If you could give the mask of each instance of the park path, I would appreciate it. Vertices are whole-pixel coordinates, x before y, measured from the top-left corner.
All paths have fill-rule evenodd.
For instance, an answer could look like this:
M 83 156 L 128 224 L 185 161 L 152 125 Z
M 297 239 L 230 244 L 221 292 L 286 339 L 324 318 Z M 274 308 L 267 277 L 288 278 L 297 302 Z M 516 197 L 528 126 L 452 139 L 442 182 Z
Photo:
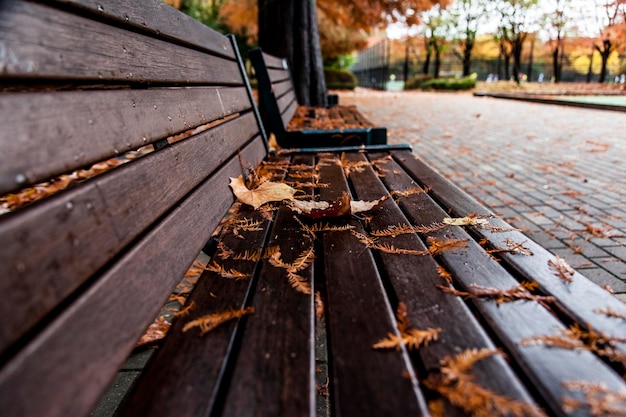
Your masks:
M 549 250 L 559 256 L 599 285 L 611 287 L 618 298 L 626 302 L 626 113 L 522 102 L 484 97 L 475 97 L 468 93 L 385 92 L 357 89 L 356 92 L 340 93 L 340 104 L 356 104 L 362 113 L 376 124 L 389 127 L 389 143 L 411 143 L 415 153 L 427 161 L 449 179 Z

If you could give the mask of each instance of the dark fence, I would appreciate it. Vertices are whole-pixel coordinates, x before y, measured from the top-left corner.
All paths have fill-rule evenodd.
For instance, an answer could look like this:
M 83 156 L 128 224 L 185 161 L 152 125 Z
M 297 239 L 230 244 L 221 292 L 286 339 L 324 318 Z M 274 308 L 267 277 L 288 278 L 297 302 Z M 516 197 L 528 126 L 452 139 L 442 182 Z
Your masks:
M 403 59 L 396 59 L 392 61 L 390 57 L 390 41 L 384 40 L 379 43 L 358 53 L 357 61 L 351 69 L 358 79 L 359 86 L 384 90 L 389 80 L 405 81 L 405 73 L 408 78 L 423 73 L 424 59 L 414 54 L 408 55 Z M 490 60 L 482 60 L 476 59 L 472 61 L 471 72 L 477 74 L 478 81 L 486 81 L 507 80 L 504 61 L 496 59 Z M 549 82 L 553 80 L 552 61 L 537 59 L 531 63 L 527 60 L 521 63 L 521 78 L 526 81 L 539 82 Z M 600 75 L 593 73 L 589 76 L 586 68 L 575 68 L 574 64 L 565 57 L 562 64 L 561 81 L 566 82 L 597 82 Z M 462 72 L 461 61 L 449 53 L 443 57 L 440 69 L 440 76 L 460 76 Z M 610 83 L 619 82 L 624 83 L 623 65 L 615 64 L 608 66 L 606 82 Z M 431 61 L 430 71 L 431 75 L 435 64 Z M 599 60 L 593 64 L 596 71 L 599 64 Z M 513 76 L 509 69 L 509 78 Z M 618 62 L 623 62 L 625 58 L 623 57 Z
M 351 70 L 358 79 L 359 86 L 381 90 L 385 89 L 385 84 L 389 79 L 390 74 L 389 69 L 389 62 L 390 58 L 389 47 L 389 41 L 386 39 L 369 48 L 358 53 L 357 61 Z

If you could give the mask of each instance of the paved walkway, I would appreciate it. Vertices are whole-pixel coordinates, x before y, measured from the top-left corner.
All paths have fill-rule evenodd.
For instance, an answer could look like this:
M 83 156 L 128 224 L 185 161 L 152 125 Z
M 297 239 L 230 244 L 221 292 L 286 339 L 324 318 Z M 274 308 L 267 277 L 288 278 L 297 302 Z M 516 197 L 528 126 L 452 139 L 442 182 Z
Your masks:
M 599 285 L 609 285 L 621 300 L 626 302 L 626 113 L 521 102 L 491 98 L 478 98 L 466 93 L 380 92 L 358 90 L 353 93 L 340 93 L 340 104 L 356 104 L 365 116 L 375 123 L 389 127 L 390 143 L 412 143 L 415 152 L 470 194 L 499 213 L 514 226 L 521 228 L 534 240 L 562 258 Z

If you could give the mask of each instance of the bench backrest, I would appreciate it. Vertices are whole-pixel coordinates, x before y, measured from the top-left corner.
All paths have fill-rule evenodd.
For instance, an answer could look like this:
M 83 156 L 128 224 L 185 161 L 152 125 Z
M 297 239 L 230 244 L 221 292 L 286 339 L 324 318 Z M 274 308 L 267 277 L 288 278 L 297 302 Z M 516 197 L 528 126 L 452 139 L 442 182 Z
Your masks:
M 4 296 L 0 309 L 0 415 L 77 416 L 88 414 L 136 342 L 201 249 L 234 200 L 227 179 L 242 174 L 242 164 L 258 164 L 267 153 L 267 145 L 236 46 L 227 38 L 157 0 L 112 0 L 98 3 L 86 0 L 58 0 L 45 3 L 11 0 L 0 3 L 0 194 L 7 201 L 27 199 L 37 191 L 18 191 L 45 181 L 49 185 L 34 190 L 70 187 L 0 216 L 0 291 Z M 107 166 L 121 165 L 91 178 L 75 179 L 86 174 L 73 172 L 97 163 L 92 172 Z
M 249 57 L 254 67 L 256 76 L 258 83 L 259 105 L 265 119 L 272 131 L 280 134 L 285 131 L 298 106 L 298 103 L 293 82 L 287 60 L 276 57 L 263 52 L 260 48 L 255 48 L 249 52 Z

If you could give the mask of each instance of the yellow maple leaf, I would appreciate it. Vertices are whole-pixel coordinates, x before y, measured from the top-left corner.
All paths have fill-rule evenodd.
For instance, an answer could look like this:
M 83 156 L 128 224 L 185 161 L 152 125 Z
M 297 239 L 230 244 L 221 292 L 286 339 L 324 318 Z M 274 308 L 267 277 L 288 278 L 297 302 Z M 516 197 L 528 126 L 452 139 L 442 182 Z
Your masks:
M 293 200 L 297 190 L 285 184 L 268 181 L 264 182 L 254 189 L 250 189 L 246 186 L 243 178 L 240 176 L 236 178 L 230 178 L 230 184 L 229 184 L 238 200 L 257 209 L 265 203 L 286 200 Z

